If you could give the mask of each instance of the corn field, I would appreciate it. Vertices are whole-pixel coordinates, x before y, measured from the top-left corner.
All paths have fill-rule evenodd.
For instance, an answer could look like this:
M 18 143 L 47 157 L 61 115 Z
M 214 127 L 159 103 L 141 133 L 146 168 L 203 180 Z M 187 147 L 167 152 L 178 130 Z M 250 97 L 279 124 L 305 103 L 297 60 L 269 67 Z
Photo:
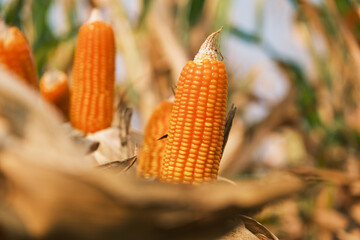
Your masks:
M 355 0 L 140 0 L 0 0 L 0 239 L 171 239 L 346 240 L 360 239 L 360 3 Z

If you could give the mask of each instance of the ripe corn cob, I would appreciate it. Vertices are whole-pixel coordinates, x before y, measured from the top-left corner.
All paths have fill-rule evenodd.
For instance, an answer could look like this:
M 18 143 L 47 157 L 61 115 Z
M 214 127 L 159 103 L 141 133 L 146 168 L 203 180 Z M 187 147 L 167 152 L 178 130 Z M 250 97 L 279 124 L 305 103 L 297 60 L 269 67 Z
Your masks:
M 163 101 L 153 112 L 148 122 L 146 127 L 143 145 L 141 151 L 137 168 L 137 176 L 141 178 L 145 178 L 158 177 L 159 175 L 161 161 L 164 155 L 165 145 L 167 138 L 159 140 L 163 135 L 167 134 L 169 125 L 171 111 L 174 104 L 168 101 Z
M 70 121 L 74 127 L 86 133 L 92 133 L 106 128 L 111 125 L 113 114 L 114 88 L 115 70 L 115 43 L 113 30 L 111 26 L 103 21 L 100 16 L 98 10 L 93 10 L 90 17 L 89 21 L 82 25 L 79 31 L 74 61 L 70 106 Z
M 0 63 L 2 64 L 9 70 L 19 77 L 22 81 L 35 88 L 37 88 L 37 74 L 35 66 L 31 48 L 28 42 L 22 32 L 16 27 L 7 27 L 4 22 L 0 21 Z
M 194 60 L 187 63 L 182 71 L 178 82 L 168 135 L 168 140 L 166 144 L 165 156 L 161 164 L 161 168 L 160 179 L 165 182 L 194 184 L 206 182 L 214 182 L 217 178 L 220 160 L 222 152 L 223 134 L 225 122 L 227 95 L 227 87 L 228 83 L 226 70 L 223 61 L 217 61 L 215 45 L 216 36 L 222 29 L 210 35 L 203 44 L 200 49 Z
M 39 82 L 39 86 L 42 97 L 52 104 L 56 106 L 63 114 L 66 118 L 68 117 L 69 101 L 69 95 L 68 78 L 65 73 L 61 71 L 53 70 L 54 71 L 49 71 L 44 74 L 41 78 Z

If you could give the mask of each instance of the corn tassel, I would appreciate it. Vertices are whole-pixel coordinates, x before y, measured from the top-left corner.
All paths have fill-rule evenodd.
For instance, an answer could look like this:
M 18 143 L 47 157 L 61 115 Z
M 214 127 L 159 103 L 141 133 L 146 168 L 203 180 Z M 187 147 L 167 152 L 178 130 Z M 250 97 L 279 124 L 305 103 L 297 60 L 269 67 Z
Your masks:
M 68 77 L 64 72 L 55 70 L 53 71 L 49 71 L 44 74 L 41 78 L 39 82 L 39 86 L 42 97 L 50 103 L 57 107 L 63 114 L 66 118 L 68 117 L 69 101 L 69 96 Z
M 36 89 L 37 87 L 37 73 L 31 48 L 28 42 L 22 32 L 16 27 L 7 27 L 4 22 L 0 21 L 0 63 L 4 65 L 7 69 L 19 77 L 20 80 Z
M 225 122 L 227 95 L 227 87 L 228 83 L 226 70 L 223 62 L 217 60 L 214 44 L 217 35 L 222 29 L 210 35 L 203 44 L 200 49 L 194 60 L 187 63 L 183 69 L 180 76 L 177 87 L 174 104 L 171 115 L 170 124 L 168 135 L 168 140 L 166 144 L 165 156 L 161 164 L 161 168 L 160 179 L 166 182 L 196 184 L 206 182 L 214 182 L 217 178 L 220 160 L 222 152 L 223 134 Z
M 158 140 L 168 132 L 169 123 L 171 111 L 173 103 L 167 101 L 163 101 L 154 111 L 151 116 L 147 124 L 145 131 L 144 141 L 142 146 L 138 164 L 137 169 L 137 176 L 141 178 L 159 177 L 160 167 L 161 161 L 164 155 L 165 145 L 167 138 Z
M 75 54 L 73 72 L 73 79 L 71 92 L 70 109 L 70 121 L 74 127 L 86 133 L 92 133 L 106 128 L 110 126 L 112 121 L 113 115 L 114 87 L 115 71 L 115 44 L 114 35 L 112 27 L 101 19 L 98 11 L 94 9 L 88 22 L 82 25 L 79 32 Z

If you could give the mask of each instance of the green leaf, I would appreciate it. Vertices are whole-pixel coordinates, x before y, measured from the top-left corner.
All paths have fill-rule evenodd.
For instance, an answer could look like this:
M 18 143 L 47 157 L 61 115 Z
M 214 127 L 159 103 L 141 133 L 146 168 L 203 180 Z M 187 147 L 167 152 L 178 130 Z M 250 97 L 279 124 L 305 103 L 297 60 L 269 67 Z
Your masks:
M 34 56 L 35 58 L 38 74 L 41 75 L 44 71 L 43 67 L 46 62 L 50 52 L 58 45 L 59 41 L 53 34 L 48 23 L 47 15 L 51 5 L 53 1 L 33 1 L 32 6 L 32 10 L 37 13 L 33 15 L 33 21 L 35 33 L 35 37 L 33 45 Z
M 21 12 L 23 8 L 25 1 L 23 0 L 15 0 L 3 5 L 2 6 L 2 14 L 4 19 L 7 25 L 16 26 L 20 29 L 22 29 L 22 23 L 21 16 L 22 16 Z
M 152 1 L 148 0 L 143 0 L 143 5 L 142 10 L 140 14 L 139 19 L 138 26 L 142 26 L 147 15 L 149 11 L 151 4 Z
M 247 42 L 256 43 L 260 43 L 261 41 L 261 36 L 257 35 L 258 34 L 250 33 L 246 32 L 241 29 L 231 26 L 229 28 L 230 35 L 231 34 Z
M 335 0 L 336 5 L 338 9 L 341 14 L 345 14 L 346 12 L 354 7 L 350 0 Z
M 205 1 L 203 0 L 192 0 L 190 1 L 189 2 L 189 13 L 188 17 L 189 23 L 191 27 L 197 24 L 200 19 L 200 18 L 202 15 L 204 5 Z
M 317 109 L 317 105 L 316 90 L 313 88 L 300 67 L 295 63 L 290 60 L 285 61 L 283 60 L 275 59 L 290 75 L 295 84 L 296 88 L 297 97 L 298 105 L 304 117 L 305 122 L 305 126 L 309 129 L 317 127 L 322 127 L 322 123 L 318 114 Z

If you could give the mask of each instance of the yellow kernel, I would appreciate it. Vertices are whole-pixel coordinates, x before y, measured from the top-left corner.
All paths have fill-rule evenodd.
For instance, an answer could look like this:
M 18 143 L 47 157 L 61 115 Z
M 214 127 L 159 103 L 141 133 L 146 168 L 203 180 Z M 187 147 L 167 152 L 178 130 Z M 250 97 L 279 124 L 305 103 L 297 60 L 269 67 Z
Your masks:
M 189 152 L 191 153 L 189 154 L 196 153 L 197 153 L 197 149 L 191 148 Z
M 194 176 L 196 178 L 202 178 L 203 174 L 197 173 L 195 171 Z
M 203 166 L 205 164 L 206 158 L 204 159 L 200 159 L 200 157 L 196 163 L 196 166 L 194 167 L 199 167 L 198 164 L 201 164 Z
M 184 172 L 184 176 L 192 176 L 193 173 L 192 170 L 188 172 L 186 171 Z
M 175 167 L 174 171 L 177 172 L 182 172 L 183 168 Z
M 210 79 L 211 78 L 210 75 L 204 75 L 203 78 L 203 80 L 207 80 L 206 81 Z
M 211 136 L 213 134 L 211 133 L 212 132 L 206 131 L 203 133 L 204 137 L 207 136 Z
M 179 154 L 185 155 L 186 153 L 186 151 L 180 150 L 179 149 Z
M 204 75 L 209 74 L 211 73 L 210 69 L 204 69 L 203 72 Z M 210 67 L 209 65 L 208 67 Z M 206 66 L 206 68 L 207 68 L 207 67 Z
M 183 134 L 183 138 L 190 138 L 190 135 L 186 134 Z
M 174 176 L 173 179 L 174 181 L 179 182 L 181 181 L 181 178 L 177 176 Z
M 177 160 L 177 162 L 182 163 L 184 163 L 186 158 L 186 156 L 181 154 L 179 154 Z
M 198 158 L 198 160 L 205 161 L 207 160 L 207 156 L 206 155 L 204 156 L 199 155 Z
M 193 177 L 188 176 L 184 176 L 183 179 L 187 181 L 191 182 L 192 178 Z M 191 173 L 191 175 L 192 175 L 192 174 Z M 184 182 L 185 182 L 185 181 L 184 180 Z
M 195 73 L 197 75 L 201 75 L 202 73 L 202 71 L 200 70 L 196 70 Z
M 196 173 L 202 173 L 205 171 L 201 168 L 197 168 L 193 171 Z
M 205 122 L 205 126 L 210 127 L 213 125 L 211 122 Z
M 187 134 L 191 134 L 191 131 L 189 130 L 185 130 L 185 127 L 183 133 Z
M 175 165 L 176 167 L 183 168 L 184 166 L 184 164 L 182 163 L 176 162 Z
M 202 127 L 203 124 L 199 122 L 195 122 L 194 125 L 200 127 Z
M 207 156 L 207 153 L 205 152 L 199 152 L 199 157 L 202 156 Z

